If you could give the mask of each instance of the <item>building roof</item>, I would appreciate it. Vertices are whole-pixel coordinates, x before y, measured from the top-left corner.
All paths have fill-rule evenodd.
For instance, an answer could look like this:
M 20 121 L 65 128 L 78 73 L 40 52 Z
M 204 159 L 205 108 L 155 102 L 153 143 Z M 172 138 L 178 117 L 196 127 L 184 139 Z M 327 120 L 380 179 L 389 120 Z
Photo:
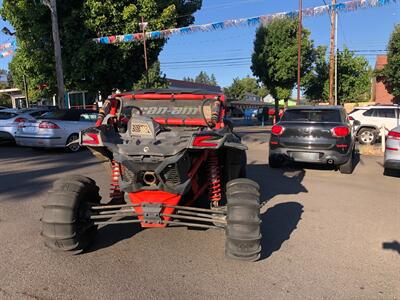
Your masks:
M 376 70 L 380 70 L 384 68 L 384 67 L 387 63 L 387 55 L 377 55 L 375 67 Z

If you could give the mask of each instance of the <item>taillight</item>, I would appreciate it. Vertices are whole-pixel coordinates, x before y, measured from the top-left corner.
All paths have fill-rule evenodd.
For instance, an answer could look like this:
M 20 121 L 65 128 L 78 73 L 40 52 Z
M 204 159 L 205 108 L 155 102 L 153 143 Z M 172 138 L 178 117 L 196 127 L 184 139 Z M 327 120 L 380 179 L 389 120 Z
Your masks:
M 15 123 L 22 123 L 26 121 L 27 121 L 27 119 L 20 117 L 19 117 L 15 119 L 14 122 Z
M 195 136 L 193 141 L 192 146 L 197 147 L 217 147 L 219 143 L 218 144 L 218 139 L 219 141 L 220 137 L 211 135 L 206 135 L 202 136 Z
M 350 134 L 350 130 L 349 128 L 344 126 L 339 126 L 341 127 L 336 127 L 331 129 L 332 135 L 335 137 L 344 137 Z
M 92 133 L 86 133 L 82 135 L 82 144 L 89 145 L 100 145 L 99 138 L 98 134 Z
M 388 135 L 388 139 L 391 139 L 400 140 L 400 132 L 390 131 Z
M 348 118 L 350 121 L 354 121 L 355 120 L 352 116 L 348 116 Z
M 57 129 L 61 128 L 56 124 L 51 122 L 46 121 L 42 121 L 41 123 L 40 121 L 39 128 L 46 129 Z
M 283 134 L 284 130 L 284 127 L 283 127 L 279 125 L 274 125 L 273 127 L 272 125 L 271 132 L 274 136 L 275 135 L 279 136 Z

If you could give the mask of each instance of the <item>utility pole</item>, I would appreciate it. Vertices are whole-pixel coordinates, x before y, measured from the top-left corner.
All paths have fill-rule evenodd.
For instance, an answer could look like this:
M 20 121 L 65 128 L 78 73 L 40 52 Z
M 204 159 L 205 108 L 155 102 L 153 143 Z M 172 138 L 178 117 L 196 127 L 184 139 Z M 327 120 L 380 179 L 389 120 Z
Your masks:
M 297 99 L 296 104 L 300 106 L 301 90 L 301 57 L 302 37 L 302 0 L 299 0 L 299 11 L 298 30 L 298 63 L 297 82 Z
M 148 75 L 148 65 L 147 54 L 146 37 L 146 29 L 148 25 L 148 22 L 144 22 L 144 17 L 142 17 L 142 22 L 140 23 L 139 24 L 142 30 L 143 37 L 144 53 L 144 57 L 146 77 L 146 82 L 147 88 L 149 84 Z
M 52 31 L 54 47 L 55 60 L 56 66 L 57 88 L 57 103 L 60 108 L 65 108 L 64 93 L 65 95 L 64 84 L 63 73 L 62 62 L 61 49 L 59 32 L 58 21 L 57 9 L 56 0 L 43 0 L 43 4 L 49 7 L 51 14 L 52 27 Z
M 338 105 L 338 74 L 337 70 L 338 66 L 338 32 L 337 34 L 338 28 L 338 14 L 336 11 L 335 18 L 335 105 Z
M 26 76 L 24 73 L 23 77 L 23 81 L 25 94 L 26 108 L 29 108 L 29 105 L 28 90 Z
M 330 56 L 329 77 L 329 104 L 332 105 L 334 104 L 333 86 L 334 84 L 335 58 L 334 60 L 335 54 L 335 21 L 336 11 L 334 7 L 335 3 L 336 5 L 336 0 L 332 0 L 331 13 L 331 22 L 330 43 Z

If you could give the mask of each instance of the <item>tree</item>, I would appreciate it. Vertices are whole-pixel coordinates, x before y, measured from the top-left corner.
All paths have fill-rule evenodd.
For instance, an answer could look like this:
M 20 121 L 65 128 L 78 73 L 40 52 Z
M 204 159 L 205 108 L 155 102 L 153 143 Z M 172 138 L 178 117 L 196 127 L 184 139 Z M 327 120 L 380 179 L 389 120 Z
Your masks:
M 315 59 L 314 64 L 311 71 L 302 78 L 302 85 L 304 89 L 304 93 L 308 99 L 315 100 L 327 100 L 324 97 L 324 90 L 329 88 L 329 65 L 326 56 L 327 46 L 318 46 L 315 51 Z
M 134 90 L 138 89 L 155 88 L 167 88 L 168 86 L 168 82 L 167 82 L 165 74 L 162 74 L 159 61 L 156 61 L 149 69 L 147 73 L 147 75 L 143 74 L 142 78 L 136 83 L 132 86 Z
M 217 86 L 218 84 L 216 80 L 216 78 L 214 74 L 208 75 L 206 72 L 202 71 L 201 71 L 194 79 L 189 77 L 184 77 L 183 80 L 185 81 L 203 84 L 214 86 Z
M 368 62 L 364 57 L 357 57 L 354 52 L 345 47 L 343 50 L 338 52 L 338 66 L 337 70 L 338 74 L 338 100 L 339 104 L 351 101 L 362 101 L 369 100 L 370 96 L 371 72 Z M 316 51 L 317 53 L 314 65 L 312 71 L 304 77 L 304 84 L 306 97 L 313 100 L 320 100 L 327 101 L 329 97 L 329 66 L 326 57 L 326 47 L 318 47 Z
M 400 100 L 400 24 L 397 24 L 391 36 L 388 47 L 388 62 L 382 71 L 377 75 L 381 75 L 377 78 L 382 80 L 385 86 L 390 93 Z
M 149 22 L 147 31 L 190 25 L 194 20 L 193 13 L 201 8 L 202 0 L 139 0 L 135 1 L 125 0 L 116 1 L 110 0 L 71 0 L 67 1 L 57 1 L 58 10 L 65 84 L 67 90 L 87 90 L 93 92 L 101 91 L 106 97 L 114 87 L 123 90 L 130 89 L 134 83 L 141 79 L 144 70 L 143 45 L 135 42 L 123 44 L 102 45 L 94 43 L 92 39 L 98 36 L 138 32 L 142 16 Z M 9 21 L 16 31 L 16 37 L 19 46 L 9 67 L 13 74 L 13 78 L 16 85 L 22 89 L 22 78 L 25 73 L 29 81 L 30 98 L 49 97 L 55 93 L 56 85 L 52 35 L 49 9 L 37 1 L 15 0 L 4 0 L 1 12 L 2 17 Z M 153 65 L 166 42 L 165 38 L 157 40 L 148 40 L 148 59 L 149 65 Z M 44 83 L 49 87 L 42 90 L 37 88 Z
M 254 45 L 254 52 L 252 56 L 252 64 L 251 68 L 253 72 L 268 89 L 275 99 L 276 115 L 278 112 L 279 99 L 284 99 L 286 104 L 297 81 L 297 56 L 298 46 L 297 42 L 298 20 L 286 17 L 279 19 L 275 20 L 266 26 L 262 26 L 257 30 Z M 314 58 L 313 41 L 309 39 L 310 33 L 307 29 L 302 29 L 301 74 L 303 76 L 309 72 Z
M 241 79 L 237 77 L 233 79 L 233 83 L 228 87 L 224 88 L 224 94 L 229 98 L 237 99 L 241 100 L 244 99 L 247 94 L 252 94 L 256 95 L 260 97 L 265 97 L 268 93 L 267 89 L 262 85 L 259 84 L 256 79 L 248 76 Z

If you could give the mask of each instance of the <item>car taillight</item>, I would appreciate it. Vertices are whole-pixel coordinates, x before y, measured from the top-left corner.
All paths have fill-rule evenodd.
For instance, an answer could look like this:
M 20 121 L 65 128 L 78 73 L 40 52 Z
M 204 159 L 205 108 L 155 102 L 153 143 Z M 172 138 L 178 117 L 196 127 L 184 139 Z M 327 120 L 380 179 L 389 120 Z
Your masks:
M 56 124 L 51 122 L 44 121 L 40 122 L 39 127 L 39 128 L 46 129 L 59 129 L 60 127 Z
M 87 145 L 100 145 L 99 138 L 98 134 L 92 133 L 86 133 L 82 135 L 82 144 Z
M 195 136 L 192 145 L 194 147 L 217 147 L 219 143 L 218 144 L 219 137 L 211 135 L 205 135 L 203 136 Z
M 273 127 L 272 125 L 271 132 L 271 133 L 278 136 L 282 135 L 284 131 L 284 127 L 283 127 L 279 125 L 274 125 Z
M 350 134 L 350 130 L 349 128 L 344 126 L 339 126 L 341 127 L 336 127 L 331 129 L 332 135 L 335 137 L 344 137 Z
M 15 123 L 22 123 L 26 121 L 27 121 L 27 119 L 20 117 L 19 117 L 15 119 L 14 122 Z
M 350 121 L 354 121 L 355 120 L 352 116 L 348 116 L 348 118 Z
M 391 139 L 400 140 L 400 132 L 390 131 L 388 135 L 388 139 Z

